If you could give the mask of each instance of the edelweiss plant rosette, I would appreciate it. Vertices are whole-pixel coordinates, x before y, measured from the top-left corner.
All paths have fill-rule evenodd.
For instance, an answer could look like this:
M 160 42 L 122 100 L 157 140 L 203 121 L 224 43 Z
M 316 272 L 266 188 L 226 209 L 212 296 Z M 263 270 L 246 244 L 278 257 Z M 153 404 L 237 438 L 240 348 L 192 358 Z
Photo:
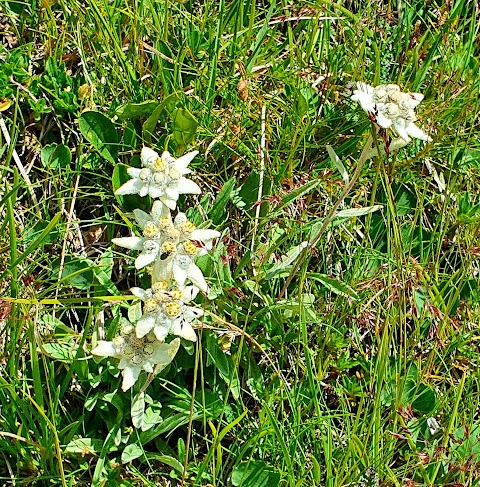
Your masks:
M 181 338 L 192 341 L 198 340 L 193 327 L 196 320 L 205 313 L 201 308 L 190 305 L 200 291 L 207 293 L 209 288 L 201 270 L 195 263 L 195 258 L 206 254 L 213 246 L 214 240 L 220 237 L 220 233 L 210 229 L 197 229 L 181 211 L 172 219 L 171 210 L 175 210 L 179 194 L 201 194 L 197 184 L 183 176 L 191 172 L 187 167 L 198 151 L 191 152 L 175 160 L 167 151 L 160 156 L 153 149 L 145 148 L 141 152 L 142 169 L 129 168 L 128 173 L 132 178 L 115 192 L 120 195 L 137 194 L 156 199 L 149 214 L 137 208 L 133 212 L 135 219 L 142 231 L 142 235 L 112 239 L 113 243 L 124 248 L 141 251 L 135 260 L 135 269 L 147 268 L 152 277 L 151 287 L 147 289 L 135 287 L 131 289 L 132 294 L 143 301 L 143 314 L 133 326 L 124 327 L 120 335 L 109 342 L 101 340 L 92 351 L 94 355 L 117 358 L 123 375 L 122 390 L 127 390 L 135 384 L 142 370 L 151 373 L 158 373 L 172 361 L 179 348 Z M 170 343 L 166 342 L 169 333 L 177 336 Z M 186 285 L 188 280 L 194 285 Z
M 394 84 L 384 84 L 374 87 L 362 82 L 358 82 L 351 99 L 358 102 L 364 111 L 373 116 L 377 124 L 383 128 L 392 128 L 399 138 L 392 141 L 391 148 L 396 149 L 403 147 L 414 138 L 428 142 L 432 140 L 426 133 L 415 124 L 416 118 L 414 110 L 424 98 L 424 95 L 419 93 L 402 92 L 398 86 Z

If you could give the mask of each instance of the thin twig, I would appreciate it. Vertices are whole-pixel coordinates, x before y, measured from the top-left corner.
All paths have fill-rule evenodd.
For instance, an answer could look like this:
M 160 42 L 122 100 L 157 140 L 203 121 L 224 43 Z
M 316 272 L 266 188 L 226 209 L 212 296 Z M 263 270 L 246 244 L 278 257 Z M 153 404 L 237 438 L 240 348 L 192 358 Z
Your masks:
M 14 147 L 12 153 L 13 158 L 23 179 L 24 179 L 27 186 L 27 189 L 30 194 L 35 207 L 36 207 L 38 211 L 38 201 L 35 194 L 33 190 L 33 186 L 29 177 Z M 2 114 L 0 112 L 0 126 L 8 147 L 10 148 L 11 144 L 11 138 L 3 118 Z
M 349 183 L 344 188 L 339 198 L 335 203 L 328 214 L 325 218 L 321 227 L 317 235 L 312 239 L 301 253 L 287 278 L 283 287 L 278 296 L 278 300 L 285 296 L 288 287 L 304 261 L 308 255 L 311 255 L 311 251 L 316 245 L 334 218 L 339 207 L 342 203 L 357 181 L 360 175 L 364 165 L 369 156 L 370 149 L 373 142 L 373 137 L 371 134 L 366 142 L 361 154 L 355 171 Z M 378 133 L 376 127 L 374 134 Z
M 265 159 L 266 137 L 266 105 L 263 104 L 261 114 L 261 129 L 260 152 L 259 187 L 258 185 L 257 203 L 255 215 L 255 220 L 252 237 L 251 244 L 251 251 L 253 255 L 255 248 L 255 239 L 256 233 L 259 223 L 261 207 L 261 203 L 263 195 L 264 174 L 265 168 Z

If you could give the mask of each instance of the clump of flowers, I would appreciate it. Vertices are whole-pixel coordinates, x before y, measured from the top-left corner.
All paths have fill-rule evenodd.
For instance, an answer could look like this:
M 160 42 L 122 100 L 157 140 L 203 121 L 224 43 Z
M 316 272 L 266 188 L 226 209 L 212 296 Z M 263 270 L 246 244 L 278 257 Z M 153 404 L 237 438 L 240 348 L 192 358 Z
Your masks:
M 151 288 L 145 289 L 136 287 L 131 289 L 132 294 L 142 301 L 142 315 L 134 324 L 122 328 L 120 334 L 111 341 L 99 341 L 91 353 L 103 357 L 112 357 L 120 360 L 118 367 L 123 373 L 122 389 L 126 391 L 136 383 L 142 370 L 152 374 L 158 373 L 171 363 L 180 346 L 180 338 L 191 341 L 197 341 L 194 325 L 204 313 L 202 309 L 191 304 L 200 291 L 207 293 L 209 288 L 201 269 L 195 263 L 195 258 L 207 254 L 221 234 L 217 231 L 203 228 L 199 229 L 180 211 L 172 218 L 171 211 L 176 209 L 179 194 L 200 194 L 200 188 L 196 183 L 183 176 L 192 172 L 187 167 L 198 152 L 193 151 L 175 160 L 167 151 L 161 155 L 149 148 L 143 148 L 141 154 L 143 169 L 129 168 L 128 173 L 132 178 L 115 192 L 120 195 L 137 194 L 155 198 L 150 214 L 136 208 L 133 213 L 142 235 L 112 239 L 113 243 L 121 247 L 141 251 L 134 261 L 136 269 L 145 269 L 151 274 Z M 168 335 L 175 335 L 174 339 L 168 343 Z
M 406 145 L 414 138 L 428 142 L 432 140 L 426 133 L 414 123 L 417 119 L 414 110 L 424 98 L 424 95 L 419 93 L 402 92 L 399 86 L 392 84 L 384 84 L 374 87 L 362 82 L 358 82 L 351 98 L 353 101 L 357 101 L 360 105 L 379 126 L 385 129 L 392 128 L 398 137 L 392 141 L 391 148 L 397 149 Z

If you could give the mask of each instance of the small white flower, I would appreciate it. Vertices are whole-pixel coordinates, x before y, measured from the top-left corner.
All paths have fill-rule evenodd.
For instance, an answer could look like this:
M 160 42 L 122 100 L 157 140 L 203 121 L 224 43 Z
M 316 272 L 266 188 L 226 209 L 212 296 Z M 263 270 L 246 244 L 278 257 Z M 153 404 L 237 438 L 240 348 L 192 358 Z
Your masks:
M 362 82 L 358 82 L 351 99 L 358 102 L 364 111 L 374 118 L 377 124 L 383 128 L 392 128 L 400 138 L 404 140 L 405 144 L 411 141 L 411 138 L 416 138 L 428 142 L 433 140 L 415 124 L 416 118 L 414 110 L 423 99 L 423 94 L 417 93 L 408 93 L 402 92 L 398 86 L 392 84 L 380 85 L 375 88 Z
M 144 302 L 143 309 L 143 315 L 136 324 L 136 335 L 140 338 L 153 331 L 158 340 L 164 341 L 166 336 L 171 333 L 191 341 L 196 341 L 197 339 L 195 332 L 191 324 L 193 322 L 204 314 L 202 309 L 186 305 L 197 296 L 199 289 L 194 286 L 188 286 L 181 288 L 172 287 L 165 281 L 157 281 L 152 284 L 152 288 L 146 290 L 139 288 L 132 288 L 130 291 Z
M 134 332 L 133 326 L 123 328 L 122 333 L 111 341 L 99 341 L 96 347 L 92 350 L 92 354 L 103 357 L 112 357 L 120 360 L 118 367 L 122 372 L 123 379 L 122 386 L 122 390 L 125 391 L 132 387 L 138 379 L 140 373 L 143 369 L 148 373 L 158 373 L 171 363 L 179 348 L 181 339 L 177 338 L 170 343 L 166 343 L 158 341 L 152 332 L 139 339 Z
M 220 232 L 209 229 L 197 229 L 194 224 L 187 219 L 185 213 L 179 213 L 172 222 L 170 211 L 159 201 L 155 201 L 150 215 L 138 209 L 134 211 L 135 218 L 144 233 L 142 237 L 128 237 L 111 239 L 114 244 L 130 249 L 142 251 L 135 261 L 135 268 L 140 269 L 153 263 L 153 281 L 170 281 L 173 277 L 179 285 L 183 286 L 187 278 L 204 292 L 208 292 L 208 286 L 201 271 L 194 262 L 195 257 L 204 255 L 212 248 L 214 240 L 220 237 Z
M 128 181 L 114 193 L 118 195 L 138 194 L 142 197 L 148 195 L 155 199 L 159 199 L 164 205 L 171 209 L 175 209 L 178 198 L 180 194 L 200 194 L 201 190 L 196 183 L 184 177 L 192 171 L 187 167 L 193 159 L 198 153 L 198 151 L 193 151 L 184 155 L 177 159 L 171 156 L 170 152 L 165 151 L 161 156 L 156 152 L 149 148 L 144 147 L 141 152 L 141 156 L 142 168 L 128 168 L 127 173 L 132 179 Z
M 179 286 L 183 286 L 188 279 L 203 292 L 208 293 L 209 288 L 207 283 L 200 268 L 195 264 L 194 259 L 207 253 L 205 249 L 198 247 L 193 241 L 188 241 L 179 245 L 175 250 L 170 257 L 164 260 L 159 259 L 155 261 L 152 273 L 152 278 L 154 281 L 161 280 L 165 280 L 169 281 L 173 278 Z

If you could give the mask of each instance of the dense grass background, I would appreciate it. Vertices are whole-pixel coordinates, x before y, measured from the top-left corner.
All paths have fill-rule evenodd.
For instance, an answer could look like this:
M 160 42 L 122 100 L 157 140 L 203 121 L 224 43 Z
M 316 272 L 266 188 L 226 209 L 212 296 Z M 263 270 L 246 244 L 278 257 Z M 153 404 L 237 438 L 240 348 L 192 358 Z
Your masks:
M 0 161 L 0 272 L 1 276 L 0 475 L 4 485 L 102 485 L 367 486 L 478 485 L 480 460 L 479 375 L 479 183 L 480 151 L 479 4 L 473 1 L 367 1 L 257 2 L 246 0 L 192 2 L 95 0 L 0 1 Z M 122 164 L 137 164 L 142 144 L 177 154 L 195 148 L 201 152 L 192 164 L 205 195 L 180 202 L 197 222 L 205 220 L 223 233 L 222 241 L 202 265 L 213 289 L 202 304 L 208 311 L 201 342 L 181 350 L 174 363 L 146 389 L 151 429 L 133 429 L 130 409 L 136 405 L 134 394 L 120 392 L 115 364 L 90 358 L 91 342 L 103 331 L 110 339 L 129 310 L 129 288 L 149 281 L 133 271 L 133 257 L 109 246 L 112 237 L 127 234 L 131 225 L 127 212 L 140 202 L 134 198 L 117 200 L 112 193 L 122 176 Z M 367 116 L 349 99 L 355 82 L 361 80 L 374 84 L 391 82 L 426 95 L 418 109 L 419 125 L 433 137 L 433 143 L 414 142 L 391 156 L 368 160 L 340 209 L 383 206 L 361 217 L 335 218 L 317 240 L 318 230 L 347 183 L 341 165 L 351 177 L 372 128 Z M 314 248 L 298 257 L 301 242 L 316 240 Z M 329 144 L 341 160 L 336 166 L 326 150 Z M 89 131 L 93 123 L 99 130 L 97 139 Z M 256 204 L 260 186 L 263 204 Z

